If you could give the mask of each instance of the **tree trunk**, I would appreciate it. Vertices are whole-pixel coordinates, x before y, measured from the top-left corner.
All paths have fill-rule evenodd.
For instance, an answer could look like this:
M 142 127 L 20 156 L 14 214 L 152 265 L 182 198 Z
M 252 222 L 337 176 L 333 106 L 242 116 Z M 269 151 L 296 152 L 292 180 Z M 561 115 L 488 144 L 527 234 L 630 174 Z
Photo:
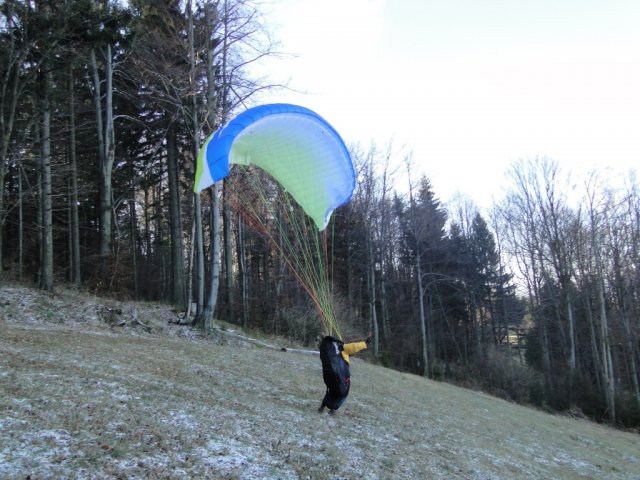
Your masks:
M 99 254 L 103 257 L 109 255 L 111 247 L 112 191 L 112 184 L 111 180 L 113 163 L 115 158 L 115 144 L 113 114 L 113 62 L 110 45 L 107 45 L 104 56 L 105 64 L 105 90 L 104 125 L 102 106 L 99 71 L 94 48 L 90 51 L 93 76 L 93 96 L 96 119 L 101 186 L 100 191 L 100 233 Z
M 605 395 L 607 406 L 607 412 L 611 423 L 615 423 L 616 419 L 615 402 L 615 382 L 610 342 L 609 337 L 609 331 L 604 292 L 604 281 L 600 277 L 598 289 L 598 298 L 600 306 L 601 345 L 602 363 L 604 369 Z
M 147 277 L 149 272 L 149 266 L 153 258 L 154 250 L 152 243 L 151 222 L 151 218 L 150 214 L 152 202 L 149 197 L 153 187 L 147 185 L 144 189 L 144 204 L 143 208 L 144 222 L 144 231 L 145 257 L 143 269 L 143 279 Z
M 37 199 L 37 213 L 36 217 L 37 221 L 36 230 L 36 234 L 38 249 L 38 257 L 37 259 L 39 267 L 37 273 L 36 283 L 40 286 L 42 273 L 43 251 L 43 205 L 43 186 L 42 173 L 41 160 L 42 154 L 41 117 L 39 116 L 40 112 L 38 112 L 38 119 L 34 125 L 34 144 L 39 146 L 40 149 L 38 161 L 38 167 L 36 173 Z
M 134 180 L 132 175 L 131 180 L 131 198 L 129 202 L 129 210 L 131 230 L 132 269 L 133 271 L 134 293 L 134 299 L 138 299 L 139 295 L 138 264 L 138 218 L 136 210 L 135 191 L 133 184 Z
M 194 318 L 193 325 L 197 324 L 201 317 L 203 311 L 204 299 L 204 286 L 205 278 L 204 255 L 202 224 L 202 219 L 201 198 L 199 193 L 193 193 L 194 236 L 191 248 L 195 250 L 196 264 L 195 284 L 196 282 L 196 310 Z M 192 5 L 191 0 L 189 0 L 187 5 L 188 13 L 188 27 L 190 72 L 191 106 L 191 121 L 193 149 L 194 169 L 198 157 L 200 144 L 200 134 L 201 130 L 198 119 L 198 106 L 196 94 L 197 90 L 195 45 L 194 40 L 194 27 Z M 189 285 L 194 280 L 193 272 L 190 272 Z M 191 303 L 193 299 L 190 294 L 186 300 Z
M 171 291 L 171 297 L 172 303 L 176 306 L 186 308 L 185 290 L 184 259 L 183 243 L 182 238 L 182 226 L 180 204 L 180 194 L 179 179 L 177 161 L 176 134 L 174 129 L 171 127 L 167 133 L 167 153 L 168 175 L 169 199 L 169 218 L 171 245 L 171 270 L 172 274 Z
M 53 290 L 53 243 L 52 220 L 52 197 L 51 174 L 51 106 L 50 102 L 51 78 L 51 72 L 46 72 L 43 78 L 43 92 L 44 96 L 42 106 L 42 134 L 41 138 L 42 142 L 41 153 L 42 184 L 41 191 L 42 195 L 41 199 L 42 203 L 42 257 L 40 281 L 40 288 L 50 291 Z
M 421 267 L 421 258 L 419 252 L 416 252 L 416 270 L 419 306 L 419 316 L 421 332 L 422 348 L 423 372 L 424 378 L 429 376 L 428 340 L 425 314 L 424 301 L 424 294 Z
M 236 246 L 240 293 L 242 301 L 242 326 L 247 327 L 249 308 L 249 299 L 248 274 L 246 264 L 246 253 L 245 228 L 244 223 L 240 214 L 237 214 L 237 233 L 236 238 L 237 248 Z
M 232 246 L 232 227 L 231 214 L 229 202 L 225 201 L 223 203 L 223 220 L 224 242 L 225 276 L 226 288 L 227 320 L 231 322 L 234 316 L 233 307 L 233 288 L 234 286 Z M 223 185 L 223 198 L 227 198 L 228 194 L 228 190 L 226 182 Z
M 22 174 L 23 176 L 22 166 L 19 166 L 18 171 L 18 279 L 22 280 L 24 264 L 24 232 L 23 197 Z M 0 224 L 0 231 L 2 228 Z M 0 250 L 2 248 L 0 243 Z
M 154 253 L 155 259 L 154 270 L 157 271 L 159 265 L 160 272 L 158 276 L 163 298 L 167 298 L 169 293 L 169 276 L 167 266 L 167 257 L 166 253 L 165 242 L 168 237 L 164 228 L 165 224 L 163 220 L 164 216 L 163 202 L 161 201 L 164 189 L 162 182 L 158 182 L 153 190 L 152 204 L 154 207 L 154 212 L 153 216 L 156 247 Z M 157 168 L 161 171 L 161 166 Z
M 427 324 L 425 316 L 424 293 L 422 267 L 421 263 L 422 259 L 420 248 L 420 239 L 418 235 L 418 224 L 416 216 L 416 203 L 413 196 L 413 185 L 409 177 L 409 206 L 411 214 L 411 229 L 415 243 L 415 263 L 414 268 L 416 273 L 416 277 L 418 293 L 419 317 L 422 345 L 423 377 L 428 377 L 430 373 L 429 364 L 429 350 Z M 407 170 L 410 175 L 409 163 L 407 163 Z
M 202 212 L 200 193 L 194 193 L 194 211 L 195 237 L 193 241 L 195 246 L 196 262 L 196 289 L 196 311 L 193 324 L 198 323 L 203 315 L 204 307 L 205 272 L 204 248 L 203 241 Z
M 211 266 L 210 273 L 209 291 L 205 308 L 203 314 L 204 328 L 206 332 L 211 332 L 212 321 L 216 306 L 219 285 L 221 236 L 220 207 L 220 181 L 210 187 L 211 199 L 210 203 L 211 209 L 211 257 L 210 262 Z M 222 50 L 222 65 L 218 66 L 216 62 L 215 45 L 210 45 L 207 57 L 207 101 L 209 126 L 216 127 L 218 119 L 217 114 L 218 98 L 216 88 L 216 79 L 219 67 L 222 78 L 222 97 L 219 103 L 223 106 L 222 119 L 224 123 L 227 114 L 225 101 L 226 79 L 226 59 L 227 51 L 226 44 L 228 40 L 225 22 L 223 35 L 224 46 Z M 215 18 L 209 20 L 216 21 L 219 19 Z
M 567 314 L 569 329 L 569 349 L 570 347 L 568 362 L 571 378 L 572 383 L 575 376 L 576 364 L 575 321 L 573 313 L 573 305 L 570 293 L 568 291 L 566 294 L 566 302 Z
M 370 230 L 367 235 L 366 239 L 367 245 L 368 266 L 367 271 L 367 284 L 369 292 L 370 325 L 373 329 L 374 339 L 374 355 L 378 357 L 378 346 L 379 330 L 377 317 L 376 300 L 376 285 L 375 264 L 373 244 L 373 240 L 371 237 L 374 233 Z
M 212 322 L 216 307 L 220 276 L 220 247 L 221 243 L 220 236 L 221 232 L 220 223 L 220 183 L 218 182 L 211 187 L 211 229 L 212 235 L 211 264 L 209 292 L 205 308 L 203 313 L 204 321 L 204 331 L 209 334 L 212 330 Z
M 390 262 L 383 260 L 382 265 L 382 272 L 380 284 L 380 298 L 382 321 L 382 335 L 387 346 L 389 345 L 390 339 L 389 316 L 389 307 L 387 291 L 387 285 Z M 378 335 L 376 335 L 375 345 L 377 352 L 379 347 Z M 384 237 L 383 238 L 383 242 L 385 242 Z
M 602 376 L 603 368 L 601 362 L 601 357 L 599 353 L 596 329 L 592 304 L 591 300 L 587 296 L 586 303 L 586 313 L 589 326 L 590 340 L 591 344 L 592 360 L 596 374 L 596 384 L 598 388 L 598 392 L 602 390 L 603 379 Z M 587 290 L 587 295 L 590 295 Z
M 69 174 L 70 180 L 70 199 L 69 203 L 70 207 L 70 236 L 71 282 L 78 288 L 81 283 L 81 269 L 79 221 L 78 202 L 78 186 L 76 156 L 76 136 L 75 113 L 74 81 L 73 72 L 73 67 L 69 67 L 69 156 L 70 170 Z

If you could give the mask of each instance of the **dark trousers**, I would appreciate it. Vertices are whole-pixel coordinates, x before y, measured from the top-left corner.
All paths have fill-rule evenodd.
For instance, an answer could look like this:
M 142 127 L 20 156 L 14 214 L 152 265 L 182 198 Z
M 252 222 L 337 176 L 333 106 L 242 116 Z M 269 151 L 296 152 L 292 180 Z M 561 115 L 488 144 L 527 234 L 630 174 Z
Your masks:
M 348 389 L 346 393 L 339 395 L 333 395 L 328 388 L 327 391 L 323 399 L 322 403 L 322 407 L 326 407 L 332 410 L 337 410 L 343 404 L 346 399 L 348 395 Z
M 350 384 L 350 374 L 349 365 L 342 359 L 340 359 L 340 370 L 339 374 L 328 371 L 323 371 L 323 378 L 327 388 L 326 393 L 322 402 L 322 407 L 326 407 L 332 410 L 337 410 L 344 402 L 349 394 Z

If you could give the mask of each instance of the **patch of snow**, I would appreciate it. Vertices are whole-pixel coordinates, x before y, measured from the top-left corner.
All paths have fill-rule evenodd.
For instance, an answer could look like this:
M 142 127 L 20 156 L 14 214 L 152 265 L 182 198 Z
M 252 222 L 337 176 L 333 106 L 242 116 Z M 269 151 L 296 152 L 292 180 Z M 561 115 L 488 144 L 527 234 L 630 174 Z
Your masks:
M 63 463 L 66 459 L 73 456 L 71 447 L 72 437 L 66 430 L 31 430 L 22 433 L 11 443 L 18 446 L 12 448 L 6 447 L 0 450 L 0 478 L 25 478 L 25 472 L 37 471 L 48 472 L 56 465 Z
M 10 400 L 12 404 L 21 409 L 27 411 L 33 408 L 32 402 L 31 404 L 28 399 L 22 398 L 11 398 Z
M 561 452 L 556 452 L 556 456 L 552 459 L 559 464 L 568 464 L 575 468 L 580 470 L 591 469 L 592 465 L 589 464 L 583 461 L 573 457 L 567 453 L 560 451 Z
M 5 418 L 0 418 L 0 431 L 4 432 L 8 432 L 10 428 L 18 426 L 24 426 L 28 424 L 28 422 L 24 420 L 21 420 L 8 417 L 3 417 Z
M 213 469 L 218 474 L 222 476 L 229 475 L 235 475 L 242 480 L 265 479 L 279 479 L 283 480 L 299 478 L 295 471 L 283 464 L 283 461 L 272 457 L 264 449 L 259 446 L 248 445 L 230 438 L 225 438 L 220 440 L 210 439 L 205 446 L 196 449 L 196 454 L 200 456 L 202 462 Z
M 197 419 L 183 412 L 169 411 L 168 414 L 169 418 L 164 421 L 173 426 L 186 429 L 190 431 L 196 431 L 200 425 Z
M 128 394 L 124 388 L 119 388 L 118 390 L 111 392 L 111 397 L 116 400 L 122 403 L 124 403 L 133 399 L 132 395 Z

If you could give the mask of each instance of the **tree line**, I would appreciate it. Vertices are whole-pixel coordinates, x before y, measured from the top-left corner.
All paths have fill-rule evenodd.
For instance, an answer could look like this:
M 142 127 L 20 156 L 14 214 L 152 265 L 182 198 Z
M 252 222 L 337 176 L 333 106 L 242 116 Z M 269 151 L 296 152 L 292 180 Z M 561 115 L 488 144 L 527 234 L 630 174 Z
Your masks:
M 96 293 L 167 302 L 194 314 L 184 320 L 209 331 L 215 318 L 312 343 L 320 332 L 320 322 L 305 293 L 269 243 L 226 201 L 229 185 L 221 182 L 201 194 L 193 194 L 194 165 L 202 140 L 266 89 L 279 87 L 253 75 L 248 67 L 276 50 L 258 5 L 246 0 L 132 0 L 125 4 L 111 0 L 4 0 L 0 2 L 0 262 L 3 277 L 35 282 L 45 290 L 65 282 Z M 640 195 L 635 178 L 616 188 L 594 175 L 579 185 L 571 185 L 557 163 L 544 157 L 513 163 L 506 194 L 485 216 L 464 197 L 444 206 L 427 177 L 414 178 L 412 156 L 375 144 L 350 146 L 358 181 L 352 200 L 336 211 L 327 230 L 335 300 L 345 336 L 375 333 L 374 354 L 377 361 L 397 369 L 486 390 L 513 400 L 563 410 L 578 408 L 591 417 L 622 425 L 640 425 L 639 351 L 640 285 Z

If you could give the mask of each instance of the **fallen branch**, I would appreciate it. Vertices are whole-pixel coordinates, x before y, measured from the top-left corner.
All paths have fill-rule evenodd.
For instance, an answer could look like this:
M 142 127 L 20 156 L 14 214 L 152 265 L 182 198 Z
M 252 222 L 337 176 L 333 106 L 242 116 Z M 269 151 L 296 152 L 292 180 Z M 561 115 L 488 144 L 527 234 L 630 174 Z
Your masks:
M 290 348 L 283 347 L 282 346 L 281 351 L 286 352 L 298 353 L 310 355 L 314 355 L 318 356 L 320 353 L 319 351 L 309 350 Z
M 275 346 L 267 343 L 260 340 L 238 334 L 235 331 L 223 330 L 214 326 L 215 331 L 227 336 L 249 342 L 265 348 L 286 352 L 298 353 L 310 355 L 319 355 L 319 351 L 299 349 Z
M 137 309 L 133 308 L 131 314 L 132 320 L 135 325 L 139 325 L 142 326 L 149 334 L 152 330 L 152 328 L 148 325 L 145 324 L 138 319 Z
M 149 334 L 152 330 L 153 329 L 149 326 L 145 324 L 136 318 L 134 320 L 134 324 L 142 326 Z

